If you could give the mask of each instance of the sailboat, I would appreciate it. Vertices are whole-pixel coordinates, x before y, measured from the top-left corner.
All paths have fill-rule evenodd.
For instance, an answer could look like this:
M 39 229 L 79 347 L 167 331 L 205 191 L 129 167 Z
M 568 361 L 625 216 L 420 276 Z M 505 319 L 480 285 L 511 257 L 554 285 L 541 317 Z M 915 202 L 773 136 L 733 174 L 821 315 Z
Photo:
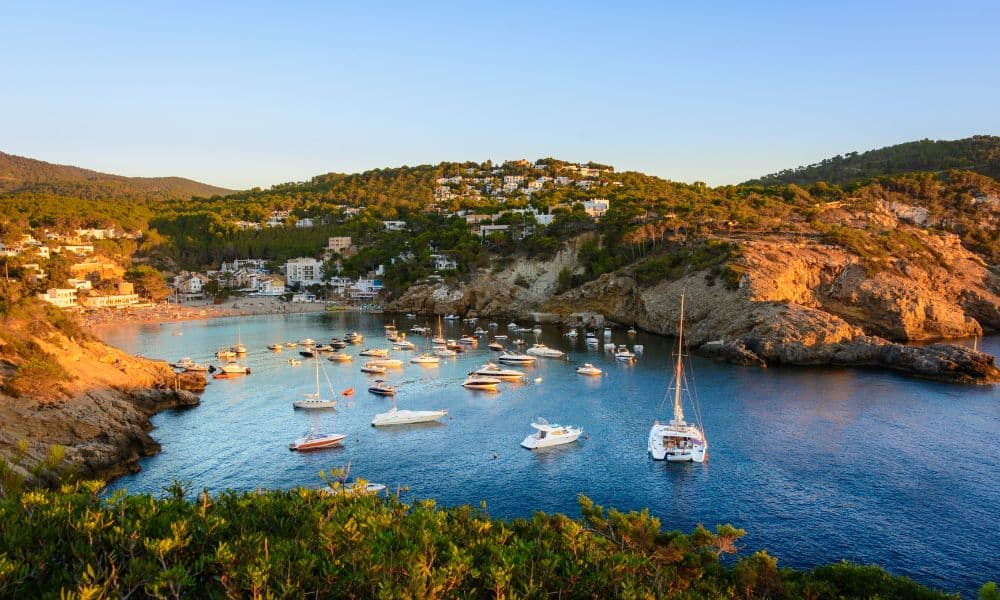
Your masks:
M 654 422 L 650 430 L 648 440 L 648 451 L 654 460 L 666 460 L 670 462 L 684 462 L 689 461 L 701 463 L 707 458 L 708 442 L 698 416 L 698 425 L 686 423 L 682 403 L 682 391 L 686 393 L 697 415 L 697 406 L 691 396 L 684 370 L 683 358 L 684 310 L 684 297 L 682 293 L 680 307 L 680 317 L 678 333 L 678 343 L 672 385 L 674 393 L 673 402 L 673 418 L 667 423 Z
M 438 324 L 438 328 L 436 336 L 432 339 L 432 343 L 436 345 L 445 345 L 447 341 L 443 337 L 443 328 L 442 319 L 439 314 Z
M 247 350 L 245 346 L 241 343 L 240 329 L 238 325 L 238 338 L 237 343 L 232 349 L 235 353 L 240 354 L 246 354 Z
M 304 395 L 304 398 L 293 401 L 293 407 L 303 409 L 317 409 L 332 408 L 336 406 L 336 401 L 332 399 L 323 400 L 320 393 L 319 374 L 319 358 L 318 355 L 314 358 L 315 366 L 315 379 L 316 389 L 315 393 L 308 393 Z

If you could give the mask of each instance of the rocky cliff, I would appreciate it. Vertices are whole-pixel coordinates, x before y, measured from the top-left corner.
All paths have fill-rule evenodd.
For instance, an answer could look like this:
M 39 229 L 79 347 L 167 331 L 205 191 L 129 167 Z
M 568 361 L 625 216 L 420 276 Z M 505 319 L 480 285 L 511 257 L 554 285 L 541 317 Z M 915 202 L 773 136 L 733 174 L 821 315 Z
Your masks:
M 746 364 L 835 365 L 868 366 L 892 369 L 923 377 L 960 382 L 1000 382 L 1000 374 L 992 356 L 949 344 L 904 346 L 900 342 L 961 338 L 1000 330 L 1000 281 L 980 257 L 964 249 L 956 236 L 908 228 L 906 240 L 920 250 L 901 256 L 871 258 L 825 242 L 817 236 L 767 236 L 726 240 L 739 246 L 740 252 L 726 266 L 727 280 L 718 269 L 693 270 L 678 279 L 641 286 L 624 268 L 557 295 L 553 276 L 563 268 L 578 269 L 574 243 L 567 246 L 554 261 L 520 261 L 498 272 L 482 273 L 461 288 L 434 284 L 412 287 L 391 306 L 393 310 L 527 318 L 532 310 L 553 313 L 567 319 L 572 313 L 592 312 L 618 323 L 633 325 L 657 334 L 676 335 L 680 294 L 686 294 L 688 343 L 700 353 Z M 889 211 L 858 215 L 826 215 L 831 219 L 879 219 L 883 227 L 899 225 Z
M 164 363 L 131 356 L 77 331 L 59 331 L 37 315 L 30 318 L 7 318 L 0 343 L 0 457 L 10 460 L 18 454 L 17 444 L 27 440 L 27 455 L 22 462 L 27 466 L 43 460 L 55 444 L 65 447 L 64 466 L 83 476 L 108 478 L 138 470 L 138 458 L 158 452 L 160 446 L 149 436 L 151 416 L 163 409 L 196 406 L 200 400 L 195 393 L 204 389 L 206 379 L 200 374 L 177 375 Z

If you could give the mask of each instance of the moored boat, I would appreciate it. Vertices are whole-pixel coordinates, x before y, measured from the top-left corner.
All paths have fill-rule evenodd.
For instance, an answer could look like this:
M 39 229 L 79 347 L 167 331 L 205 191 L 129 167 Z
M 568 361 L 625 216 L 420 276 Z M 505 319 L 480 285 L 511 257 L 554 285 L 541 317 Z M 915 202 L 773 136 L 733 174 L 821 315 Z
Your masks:
M 361 372 L 371 374 L 386 374 L 387 368 L 383 366 L 377 365 L 371 362 L 367 362 L 361 367 Z
M 440 357 L 430 354 L 424 353 L 410 359 L 410 362 L 415 364 L 432 365 L 437 365 L 440 361 Z
M 521 446 L 528 449 L 535 449 L 556 446 L 571 443 L 577 440 L 583 432 L 582 428 L 571 426 L 564 426 L 556 424 L 550 424 L 544 419 L 539 417 L 535 422 L 531 423 L 532 427 L 537 430 L 534 434 L 528 436 L 521 442 Z
M 229 361 L 226 364 L 219 368 L 217 372 L 213 374 L 213 378 L 218 379 L 226 379 L 240 377 L 251 373 L 250 367 L 245 367 L 234 361 Z
M 369 348 L 359 352 L 359 356 L 380 357 L 384 358 L 388 356 L 388 350 L 381 348 Z
M 306 451 L 332 447 L 338 445 L 346 438 L 346 434 L 332 433 L 321 433 L 315 430 L 311 430 L 301 437 L 289 443 L 289 450 Z
M 461 384 L 468 389 L 483 390 L 495 390 L 502 382 L 502 380 L 496 377 L 489 377 L 481 375 L 472 374 Z
M 504 380 L 522 380 L 526 377 L 526 373 L 515 369 L 506 369 L 494 363 L 487 363 L 469 374 L 474 375 L 497 378 Z
M 599 368 L 590 363 L 586 363 L 575 370 L 579 374 L 593 376 L 598 376 L 602 375 L 603 371 Z
M 544 344 L 536 343 L 525 352 L 530 355 L 551 358 L 559 358 L 564 356 L 563 352 L 549 347 Z
M 339 352 L 335 352 L 328 356 L 328 361 L 335 362 L 350 362 L 353 357 L 348 354 Z
M 373 382 L 368 388 L 369 392 L 376 395 L 387 396 L 394 396 L 396 392 L 396 387 L 381 379 Z
M 376 414 L 372 420 L 371 425 L 375 427 L 383 426 L 400 425 L 430 422 L 436 421 L 447 415 L 448 411 L 444 409 L 424 411 L 414 410 L 400 410 L 394 405 L 390 410 L 384 413 Z
M 534 363 L 536 359 L 534 356 L 515 352 L 511 352 L 507 351 L 497 357 L 497 361 L 508 364 L 530 365 Z

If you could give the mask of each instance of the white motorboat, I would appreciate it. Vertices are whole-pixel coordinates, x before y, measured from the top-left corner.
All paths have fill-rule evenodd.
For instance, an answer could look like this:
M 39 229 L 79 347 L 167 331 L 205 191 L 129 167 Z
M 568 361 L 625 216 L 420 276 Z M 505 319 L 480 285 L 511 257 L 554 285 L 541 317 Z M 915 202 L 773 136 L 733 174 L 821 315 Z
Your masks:
M 388 356 L 389 350 L 382 348 L 370 348 L 362 350 L 359 354 L 360 356 L 377 357 L 384 358 Z
M 410 362 L 414 364 L 431 365 L 436 365 L 440 363 L 440 358 L 432 354 L 423 353 L 410 359 Z
M 494 335 L 494 340 L 501 341 L 506 341 L 508 338 L 508 336 L 504 334 L 496 334 L 498 335 Z
M 531 365 L 535 362 L 536 358 L 533 356 L 521 353 L 507 351 L 496 358 L 500 363 L 523 365 Z
M 473 334 L 476 336 L 483 336 L 487 335 L 487 331 L 482 329 L 481 327 L 477 327 L 474 331 Z
M 284 348 L 283 344 L 279 343 L 275 343 L 277 344 L 271 344 L 267 346 L 268 349 L 272 351 L 280 351 Z
M 403 361 L 399 359 L 387 358 L 377 358 L 370 361 L 369 363 L 377 366 L 393 368 L 403 367 Z
M 336 401 L 332 399 L 323 399 L 320 392 L 319 375 L 319 361 L 318 356 L 314 359 L 315 365 L 315 387 L 316 391 L 313 393 L 306 393 L 302 399 L 294 400 L 292 403 L 294 408 L 299 409 L 321 409 L 332 408 L 336 406 Z
M 311 338 L 306 338 L 297 343 L 303 346 L 313 346 L 315 345 L 315 341 Z
M 444 345 L 447 343 L 445 339 L 444 338 L 439 336 L 436 336 L 431 339 L 432 344 L 439 345 Z
M 550 348 L 544 344 L 536 343 L 526 351 L 527 354 L 535 356 L 551 358 L 559 358 L 564 356 L 563 352 L 556 349 Z
M 611 338 L 612 334 L 612 330 L 611 327 L 605 327 L 603 333 L 605 339 Z
M 534 434 L 528 436 L 521 442 L 521 446 L 528 449 L 535 449 L 556 446 L 571 443 L 577 440 L 583 432 L 582 428 L 571 426 L 564 426 L 556 424 L 550 424 L 544 418 L 539 418 L 530 425 L 537 430 Z
M 468 389 L 485 390 L 495 390 L 502 383 L 501 379 L 494 377 L 490 377 L 479 375 L 471 375 L 461 384 Z
M 376 414 L 370 424 L 375 427 L 383 426 L 402 425 L 437 421 L 448 414 L 448 411 L 444 409 L 423 411 L 419 410 L 400 410 L 394 405 L 388 412 Z
M 517 330 L 519 326 L 518 325 L 516 322 L 510 322 L 507 326 L 507 328 L 513 330 Z
M 358 344 L 362 342 L 365 337 L 357 332 L 353 332 L 347 336 L 345 340 L 353 344 Z
M 346 438 L 346 434 L 330 433 L 321 433 L 311 429 L 309 432 L 289 444 L 289 449 L 299 451 L 308 451 L 326 448 L 338 445 Z
M 361 373 L 374 373 L 377 375 L 384 375 L 386 371 L 386 368 L 380 365 L 376 365 L 375 363 L 366 362 L 365 364 L 361 366 Z
M 287 342 L 284 344 L 286 348 L 293 348 L 297 347 L 298 343 L 296 342 Z
M 579 374 L 593 376 L 598 376 L 602 375 L 603 371 L 599 368 L 590 363 L 586 363 L 575 370 Z
M 494 322 L 490 322 L 487 326 L 491 329 L 496 329 L 499 327 L 498 323 Z
M 251 371 L 249 367 L 245 367 L 234 361 L 230 361 L 218 369 L 218 370 L 213 376 L 213 378 L 220 379 L 226 379 L 238 377 L 250 374 Z
M 653 459 L 671 462 L 703 462 L 707 457 L 708 442 L 701 422 L 696 399 L 691 395 L 684 369 L 683 337 L 684 299 L 683 293 L 681 297 L 677 352 L 672 379 L 673 399 L 673 417 L 667 424 L 655 420 L 650 430 L 647 443 L 647 450 Z M 683 407 L 682 396 L 686 396 L 695 412 L 697 424 L 686 423 Z
M 210 371 L 210 365 L 194 362 L 193 362 L 182 368 L 186 372 L 206 372 Z
M 628 349 L 625 345 L 620 345 L 617 349 L 614 354 L 615 358 L 620 361 L 633 361 L 636 359 L 636 355 L 630 351 Z
M 453 314 L 449 314 L 443 317 L 444 320 L 455 321 L 460 320 L 460 316 Z
M 458 355 L 457 351 L 444 347 L 438 347 L 440 348 L 435 348 L 433 353 L 437 356 L 442 357 L 453 357 Z
M 416 345 L 408 340 L 403 339 L 398 341 L 394 344 L 394 349 L 401 350 L 411 350 L 416 348 Z
M 350 355 L 345 353 L 335 352 L 328 357 L 329 362 L 350 362 L 354 358 Z
M 368 388 L 369 392 L 377 395 L 386 396 L 394 396 L 396 393 L 396 387 L 383 380 L 375 380 Z
M 508 380 L 522 380 L 527 376 L 524 372 L 513 369 L 506 369 L 494 363 L 488 363 L 469 374 Z
M 595 348 L 599 346 L 600 342 L 599 340 L 593 332 L 588 332 L 585 337 L 585 344 L 589 347 Z
M 416 317 L 416 314 L 414 313 L 406 313 L 405 315 L 407 319 L 412 319 Z
M 291 358 L 287 361 L 289 365 L 293 366 L 297 366 L 301 365 L 301 360 L 293 358 Z
M 222 349 L 216 352 L 215 356 L 219 358 L 236 358 L 236 352 L 230 349 Z
M 493 341 L 488 344 L 488 348 L 495 351 L 502 351 L 505 349 L 503 345 L 499 342 Z
M 535 335 L 539 335 L 543 332 L 541 326 L 536 324 L 532 329 L 531 332 Z
M 423 335 L 428 332 L 428 328 L 419 325 L 415 325 L 410 328 L 410 332 L 420 335 Z
M 170 363 L 172 367 L 177 368 L 184 369 L 193 364 L 197 364 L 189 357 L 185 357 L 174 363 Z
M 478 346 L 478 340 L 471 336 L 466 335 L 459 338 L 458 342 L 463 345 Z
M 604 350 L 608 352 L 612 352 L 612 353 L 616 350 L 617 346 L 614 343 L 610 342 L 606 342 L 604 345 Z
M 574 339 L 578 337 L 578 331 L 575 329 L 571 329 L 564 333 L 565 338 L 566 337 L 572 338 Z

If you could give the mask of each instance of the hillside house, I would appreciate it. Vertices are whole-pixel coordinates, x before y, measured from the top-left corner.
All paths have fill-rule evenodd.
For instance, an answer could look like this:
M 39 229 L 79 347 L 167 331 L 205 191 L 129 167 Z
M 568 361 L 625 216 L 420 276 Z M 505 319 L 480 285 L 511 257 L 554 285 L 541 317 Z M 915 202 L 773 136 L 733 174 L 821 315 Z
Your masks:
M 285 273 L 286 285 L 290 286 L 296 284 L 305 285 L 322 284 L 322 263 L 314 258 L 304 257 L 289 260 L 285 266 Z

